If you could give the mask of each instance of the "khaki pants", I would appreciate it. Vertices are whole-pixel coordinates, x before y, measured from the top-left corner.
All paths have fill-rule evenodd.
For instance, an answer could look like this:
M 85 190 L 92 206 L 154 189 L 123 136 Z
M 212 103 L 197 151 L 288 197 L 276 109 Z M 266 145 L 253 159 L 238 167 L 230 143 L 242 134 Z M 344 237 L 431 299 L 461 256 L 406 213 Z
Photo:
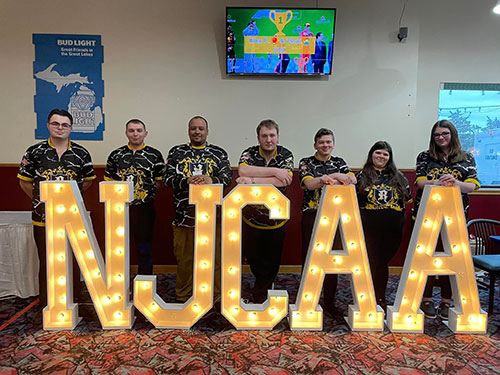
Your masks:
M 184 302 L 192 296 L 193 286 L 193 269 L 194 247 L 194 228 L 173 226 L 174 244 L 174 252 L 177 262 L 176 285 L 175 291 L 176 293 L 176 300 L 180 302 Z M 221 238 L 220 223 L 217 223 L 216 228 L 215 256 L 214 271 L 214 303 L 220 301 L 221 281 L 221 271 L 220 267 L 221 261 Z

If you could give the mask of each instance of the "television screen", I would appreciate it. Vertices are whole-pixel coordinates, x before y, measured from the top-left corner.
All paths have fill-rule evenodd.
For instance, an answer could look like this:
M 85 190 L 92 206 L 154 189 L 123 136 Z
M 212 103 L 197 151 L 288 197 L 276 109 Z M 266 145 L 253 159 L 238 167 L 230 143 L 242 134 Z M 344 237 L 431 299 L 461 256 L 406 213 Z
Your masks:
M 226 7 L 226 72 L 230 75 L 252 74 L 257 75 L 330 75 L 332 70 L 335 21 L 336 9 L 254 8 Z

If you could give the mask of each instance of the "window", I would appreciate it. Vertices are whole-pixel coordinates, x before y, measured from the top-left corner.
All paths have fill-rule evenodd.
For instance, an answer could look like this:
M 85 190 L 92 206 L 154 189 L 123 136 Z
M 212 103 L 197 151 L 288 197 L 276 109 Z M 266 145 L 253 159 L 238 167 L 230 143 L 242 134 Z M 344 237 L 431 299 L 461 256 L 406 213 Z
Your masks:
M 479 179 L 482 187 L 500 187 L 500 88 L 500 84 L 447 83 L 442 83 L 439 95 L 439 120 L 445 119 L 451 121 L 457 128 L 463 149 L 473 153 L 477 164 Z

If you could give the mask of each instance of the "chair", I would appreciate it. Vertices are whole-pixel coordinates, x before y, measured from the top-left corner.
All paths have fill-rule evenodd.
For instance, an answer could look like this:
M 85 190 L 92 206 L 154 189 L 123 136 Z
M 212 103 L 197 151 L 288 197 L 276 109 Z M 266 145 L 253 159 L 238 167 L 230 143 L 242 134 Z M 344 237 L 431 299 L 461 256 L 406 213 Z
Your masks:
M 494 242 L 489 236 L 500 234 L 500 221 L 488 219 L 476 219 L 470 220 L 467 224 L 468 232 L 474 236 L 474 241 L 476 250 L 473 255 L 488 254 L 494 254 L 496 246 Z
M 489 283 L 478 280 L 477 283 L 483 287 L 489 289 L 489 297 L 488 314 L 492 314 L 494 305 L 495 282 L 497 277 L 500 276 L 500 254 L 495 254 L 496 250 L 498 249 L 490 236 L 497 235 L 500 231 L 500 221 L 488 219 L 474 219 L 467 223 L 468 234 L 473 236 L 475 247 L 470 246 L 474 249 L 472 258 L 475 267 L 480 269 L 488 273 Z

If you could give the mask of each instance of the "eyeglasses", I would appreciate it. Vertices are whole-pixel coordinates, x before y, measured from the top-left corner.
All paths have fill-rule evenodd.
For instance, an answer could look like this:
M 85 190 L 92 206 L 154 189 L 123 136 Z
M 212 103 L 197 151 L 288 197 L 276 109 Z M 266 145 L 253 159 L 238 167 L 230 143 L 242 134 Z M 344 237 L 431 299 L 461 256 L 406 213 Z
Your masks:
M 51 122 L 48 124 L 56 128 L 62 127 L 64 129 L 68 129 L 72 127 L 72 125 L 68 123 L 61 123 L 63 124 L 56 122 Z
M 439 139 L 441 137 L 445 138 L 449 136 L 450 136 L 451 133 L 448 131 L 449 132 L 435 133 L 434 132 L 433 136 L 435 139 Z

